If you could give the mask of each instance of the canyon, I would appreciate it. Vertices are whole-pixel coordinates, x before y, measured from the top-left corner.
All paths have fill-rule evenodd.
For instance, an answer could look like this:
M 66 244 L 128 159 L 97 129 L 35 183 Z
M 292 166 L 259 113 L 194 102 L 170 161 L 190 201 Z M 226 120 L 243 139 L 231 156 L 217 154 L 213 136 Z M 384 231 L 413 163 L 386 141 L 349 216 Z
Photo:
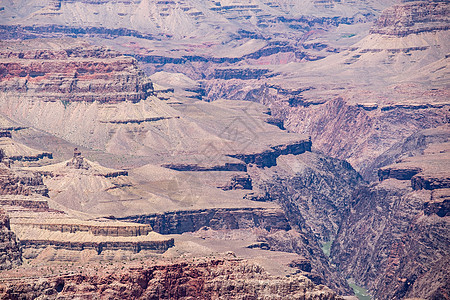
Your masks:
M 449 124 L 448 56 L 449 50 L 448 1 L 276 1 L 252 0 L 197 1 L 187 0 L 161 1 L 31 1 L 13 0 L 0 4 L 0 182 L 1 228 L 0 293 L 4 299 L 65 298 L 160 299 L 355 299 L 353 285 L 364 287 L 372 299 L 449 299 L 449 294 Z

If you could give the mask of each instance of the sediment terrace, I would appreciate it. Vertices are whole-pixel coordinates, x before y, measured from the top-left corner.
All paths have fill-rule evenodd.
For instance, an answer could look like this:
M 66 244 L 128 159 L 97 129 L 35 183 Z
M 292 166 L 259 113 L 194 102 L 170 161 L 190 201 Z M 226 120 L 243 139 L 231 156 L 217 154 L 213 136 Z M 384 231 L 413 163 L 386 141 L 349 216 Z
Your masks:
M 49 209 L 47 201 L 44 197 L 36 198 L 36 195 L 26 196 L 7 195 L 1 197 L 0 202 L 10 217 L 12 227 L 18 238 L 23 249 L 33 249 L 38 250 L 50 246 L 59 249 L 74 250 L 93 249 L 100 253 L 105 250 L 129 250 L 135 252 L 143 250 L 151 250 L 159 252 L 163 252 L 174 245 L 173 239 L 164 237 L 152 231 L 151 225 L 136 224 L 107 220 L 82 220 L 72 217 L 61 211 Z
M 42 249 L 48 246 L 60 249 L 82 251 L 86 249 L 92 249 L 96 250 L 98 254 L 106 250 L 128 250 L 137 253 L 143 250 L 149 250 L 161 253 L 174 246 L 174 240 L 171 238 L 166 238 L 154 233 L 149 233 L 145 235 L 133 236 L 118 236 L 104 235 L 115 231 L 115 228 L 106 228 L 101 235 L 90 232 L 78 231 L 76 233 L 62 232 L 51 230 L 44 230 L 33 227 L 37 225 L 27 226 L 23 224 L 13 224 L 12 229 L 20 239 L 20 243 L 23 248 L 34 249 Z M 38 226 L 42 228 L 41 223 Z

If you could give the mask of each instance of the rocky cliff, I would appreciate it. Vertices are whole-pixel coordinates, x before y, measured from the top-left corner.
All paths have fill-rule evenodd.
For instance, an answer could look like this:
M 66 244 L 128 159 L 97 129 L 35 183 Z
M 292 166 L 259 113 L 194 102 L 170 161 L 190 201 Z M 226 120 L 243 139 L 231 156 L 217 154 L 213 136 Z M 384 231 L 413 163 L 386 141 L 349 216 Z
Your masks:
M 22 263 L 22 251 L 19 243 L 16 238 L 16 235 L 11 231 L 10 226 L 10 220 L 8 216 L 4 210 L 0 209 L 0 253 L 0 270 L 9 269 L 17 266 Z
M 283 156 L 278 159 L 277 166 L 263 171 L 254 168 L 249 170 L 257 191 L 247 196 L 262 201 L 275 201 L 280 204 L 291 222 L 301 227 L 308 226 L 320 241 L 325 242 L 332 241 L 338 230 L 344 213 L 347 209 L 353 190 L 364 183 L 360 176 L 347 162 L 322 156 L 315 153 L 307 152 L 297 156 Z
M 430 32 L 450 29 L 449 22 L 449 10 L 448 1 L 415 1 L 411 2 L 403 1 L 407 3 L 399 4 L 385 10 L 375 23 L 375 25 L 370 32 L 373 33 L 397 36 L 403 36 L 425 32 Z
M 214 230 L 226 229 L 230 230 L 237 229 L 262 228 L 268 231 L 289 230 L 290 226 L 282 210 L 274 209 L 242 208 L 244 209 L 214 209 L 194 211 L 189 211 L 171 212 L 163 214 L 132 216 L 124 218 L 120 218 L 120 220 L 131 221 L 150 225 L 156 232 L 164 234 L 180 234 L 186 232 L 191 232 L 196 231 L 204 227 L 208 227 Z
M 124 101 L 137 102 L 152 94 L 152 85 L 138 68 L 135 60 L 129 57 L 125 57 L 104 48 L 92 47 L 87 44 L 73 40 L 50 42 L 42 40 L 31 40 L 33 41 L 9 42 L 3 41 L 1 45 L 0 60 L 0 91 L 5 92 L 23 93 L 27 96 L 48 101 L 62 101 L 66 105 L 71 102 L 82 101 L 91 102 L 95 101 L 113 103 Z
M 413 192 L 410 188 L 394 179 L 390 179 L 378 185 L 358 191 L 354 199 L 355 203 L 344 220 L 331 251 L 332 260 L 346 276 L 354 278 L 359 284 L 367 287 L 373 296 L 379 299 L 400 299 L 412 297 L 418 297 L 428 299 L 446 299 L 449 293 L 448 286 L 449 243 L 448 238 L 449 233 L 448 218 L 424 212 L 425 204 L 430 198 L 430 192 Z
M 5 195 L 29 195 L 35 193 L 43 195 L 47 195 L 48 191 L 47 187 L 43 183 L 42 177 L 38 174 L 33 172 L 14 172 L 9 169 L 2 166 L 0 169 L 0 194 Z
M 427 299 L 447 299 L 450 291 L 448 287 L 449 277 L 448 269 L 450 248 L 449 238 L 449 190 L 447 184 L 449 176 L 448 171 L 448 143 L 429 144 L 422 155 L 402 159 L 397 163 L 380 169 L 380 182 L 356 190 L 352 198 L 350 207 L 345 214 L 340 228 L 331 250 L 332 261 L 345 276 L 354 278 L 357 283 L 367 287 L 375 299 L 399 299 L 416 297 Z
M 326 300 L 343 299 L 322 285 L 316 285 L 304 276 L 294 276 L 290 278 L 281 278 L 268 275 L 260 266 L 251 264 L 238 259 L 207 259 L 195 262 L 180 262 L 131 267 L 110 273 L 114 269 L 103 268 L 96 272 L 89 270 L 77 275 L 53 276 L 39 280 L 31 279 L 24 281 L 9 281 L 2 283 L 1 290 L 2 299 L 13 299 L 19 295 L 24 299 L 31 299 L 44 295 L 49 299 L 83 297 L 87 295 L 112 298 L 157 299 L 238 299 L 246 298 L 267 299 L 303 299 L 307 300 L 320 299 Z

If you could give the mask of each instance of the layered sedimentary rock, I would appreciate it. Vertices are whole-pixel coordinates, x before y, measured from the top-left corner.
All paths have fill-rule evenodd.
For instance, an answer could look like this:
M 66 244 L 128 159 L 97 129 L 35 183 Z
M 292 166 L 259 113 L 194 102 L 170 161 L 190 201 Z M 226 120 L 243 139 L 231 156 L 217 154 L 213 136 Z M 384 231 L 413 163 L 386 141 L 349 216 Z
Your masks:
M 93 249 L 99 254 L 106 250 L 127 250 L 137 253 L 144 249 L 162 253 L 173 246 L 173 239 L 163 237 L 153 232 L 149 225 L 145 225 L 104 220 L 93 220 L 87 221 L 71 216 L 64 212 L 49 208 L 46 198 L 34 195 L 24 196 L 11 196 L 1 196 L 0 203 L 7 210 L 11 217 L 11 225 L 13 230 L 19 238 L 21 247 L 35 254 L 28 254 L 28 258 L 33 258 L 48 246 L 58 249 L 75 250 L 81 251 L 87 249 Z
M 25 163 L 38 161 L 44 159 L 53 159 L 53 156 L 51 152 L 41 151 L 31 148 L 19 142 L 14 140 L 10 131 L 4 131 L 9 134 L 7 134 L 0 138 L 0 149 L 3 149 L 5 157 L 4 159 L 9 159 L 12 163 L 17 162 Z
M 226 229 L 230 230 L 237 229 L 262 228 L 268 231 L 275 230 L 290 230 L 289 222 L 281 209 L 271 209 L 245 208 L 243 209 L 216 209 L 193 211 L 188 211 L 172 212 L 164 214 L 150 215 L 132 216 L 120 219 L 139 223 L 150 224 L 155 231 L 164 234 L 180 234 L 186 232 L 196 231 L 206 226 L 214 230 Z
M 198 262 L 183 262 L 131 267 L 109 274 L 108 269 L 101 270 L 103 275 L 86 272 L 79 275 L 55 276 L 38 281 L 32 279 L 23 282 L 9 281 L 2 284 L 1 288 L 2 298 L 16 297 L 19 293 L 22 297 L 33 298 L 44 294 L 50 299 L 55 299 L 59 297 L 81 297 L 87 295 L 114 298 L 155 299 L 222 299 L 241 299 L 246 297 L 272 299 L 322 299 L 327 300 L 342 299 L 329 289 L 321 285 L 316 285 L 304 276 L 296 276 L 289 278 L 281 278 L 268 275 L 261 267 L 238 259 L 211 259 Z
M 4 210 L 0 209 L 0 246 L 1 251 L 0 258 L 0 270 L 9 269 L 17 266 L 22 263 L 22 250 L 20 244 L 17 240 L 16 235 L 11 231 L 10 226 L 10 220 L 8 216 Z
M 445 29 L 446 30 L 450 29 L 449 23 L 449 7 L 447 1 L 435 1 L 409 2 L 396 5 L 384 11 L 380 18 L 376 21 L 375 26 L 370 32 L 374 33 L 397 36 L 405 36 L 409 34 L 436 31 Z
M 448 57 L 448 26 L 445 12 L 448 11 L 448 2 L 415 1 L 410 3 L 401 4 L 383 13 L 373 27 L 372 33 L 339 53 L 328 54 L 326 58 L 314 62 L 285 64 L 281 67 L 272 67 L 266 79 L 245 80 L 237 78 L 226 80 L 213 79 L 203 81 L 207 99 L 212 100 L 223 97 L 261 102 L 271 106 L 273 115 L 284 119 L 284 126 L 289 130 L 310 135 L 314 146 L 325 154 L 347 160 L 368 180 L 375 180 L 381 160 L 385 165 L 396 161 L 390 156 L 404 139 L 424 129 L 431 129 L 447 123 L 448 91 L 446 84 Z M 321 39 L 312 37 L 307 43 L 317 42 Z
M 144 99 L 152 93 L 152 85 L 138 68 L 135 60 L 129 57 L 125 57 L 104 48 L 96 48 L 74 40 L 61 42 L 34 41 L 12 42 L 2 42 L 0 57 L 0 91 L 7 92 L 22 93 L 27 96 L 46 101 L 60 101 L 66 105 L 71 102 L 82 101 L 91 102 L 95 101 L 113 103 L 124 101 L 137 102 Z
M 0 179 L 1 185 L 0 190 L 0 194 L 5 195 L 29 195 L 32 193 L 37 193 L 43 195 L 47 195 L 48 190 L 43 183 L 42 177 L 36 173 L 27 171 L 23 172 L 14 172 L 7 168 L 3 166 L 0 169 Z

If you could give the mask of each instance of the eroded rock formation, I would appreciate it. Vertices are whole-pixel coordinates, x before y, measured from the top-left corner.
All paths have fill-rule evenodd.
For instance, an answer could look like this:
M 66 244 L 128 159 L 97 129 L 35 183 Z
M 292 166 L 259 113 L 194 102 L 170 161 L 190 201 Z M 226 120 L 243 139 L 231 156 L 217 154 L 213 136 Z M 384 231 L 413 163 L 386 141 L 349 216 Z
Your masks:
M 88 295 L 95 297 L 146 299 L 227 299 L 257 298 L 272 299 L 300 299 L 311 300 L 315 299 L 330 300 L 343 299 L 322 285 L 316 285 L 304 276 L 295 276 L 288 278 L 270 276 L 260 267 L 238 259 L 210 259 L 197 262 L 183 262 L 128 268 L 109 274 L 98 275 L 86 272 L 78 275 L 56 276 L 39 280 L 31 279 L 22 282 L 14 281 L 5 282 L 0 286 L 2 298 L 7 299 L 19 296 L 29 299 L 44 295 L 49 299 L 56 299 L 62 297 L 76 298 Z
M 3 209 L 0 209 L 0 270 L 9 269 L 16 266 L 20 265 L 22 262 L 22 250 L 20 244 L 17 240 L 16 235 L 11 231 L 10 226 L 10 220 L 8 216 Z
M 308 225 L 321 241 L 326 242 L 331 241 L 337 233 L 342 217 L 348 206 L 353 190 L 364 183 L 360 176 L 347 162 L 322 156 L 316 153 L 307 152 L 297 156 L 292 155 L 280 157 L 277 162 L 277 166 L 263 171 L 254 168 L 249 171 L 257 188 L 257 193 L 264 196 L 258 200 L 275 201 L 280 204 L 291 222 L 302 226 Z
M 449 23 L 449 9 L 448 2 L 436 0 L 437 1 L 412 1 L 414 2 L 404 1 L 405 3 L 399 4 L 385 10 L 376 22 L 374 28 L 372 28 L 371 33 L 399 36 L 403 36 L 425 32 L 429 32 L 441 30 L 446 30 L 450 29 Z
M 135 60 L 129 57 L 125 57 L 107 49 L 93 47 L 73 40 L 60 43 L 40 41 L 9 42 L 3 41 L 1 45 L 0 60 L 0 91 L 7 92 L 22 93 L 27 96 L 48 101 L 61 101 L 66 105 L 72 102 L 81 101 L 91 102 L 95 101 L 113 103 L 124 101 L 137 102 L 148 97 L 152 92 L 152 85 L 138 68 Z M 33 46 L 29 46 L 31 42 Z
M 139 223 L 150 224 L 155 231 L 164 234 L 180 234 L 186 232 L 191 232 L 196 231 L 206 226 L 214 230 L 225 229 L 233 230 L 234 229 L 262 228 L 268 231 L 275 230 L 290 230 L 289 222 L 286 218 L 282 210 L 278 209 L 271 209 L 245 208 L 243 209 L 215 209 L 192 211 L 169 212 L 164 214 L 148 215 L 132 216 L 119 219 L 122 220 L 131 221 Z

